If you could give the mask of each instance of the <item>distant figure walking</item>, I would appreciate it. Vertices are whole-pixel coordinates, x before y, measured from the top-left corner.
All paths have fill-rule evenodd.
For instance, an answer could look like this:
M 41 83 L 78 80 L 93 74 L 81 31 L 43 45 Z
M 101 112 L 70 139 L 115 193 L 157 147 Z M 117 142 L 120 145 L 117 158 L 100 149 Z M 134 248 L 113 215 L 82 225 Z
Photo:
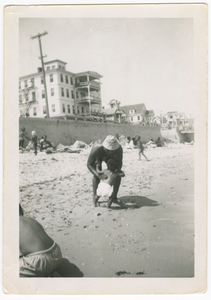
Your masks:
M 144 151 L 144 147 L 141 141 L 141 137 L 140 136 L 136 136 L 135 141 L 136 141 L 136 145 L 139 150 L 138 152 L 139 156 L 139 160 L 141 160 L 141 155 L 143 155 L 147 161 L 149 159 L 145 156 Z
M 19 277 L 50 277 L 55 274 L 56 269 L 58 268 L 61 263 L 62 259 L 62 255 L 60 247 L 50 238 L 44 230 L 40 223 L 33 219 L 28 217 L 24 216 L 22 208 L 19 203 L 19 247 L 20 251 L 19 256 Z M 56 272 L 57 277 L 60 277 L 58 273 Z
M 35 155 L 37 155 L 37 139 L 38 139 L 35 131 L 32 131 L 32 136 L 31 140 L 33 144 L 34 148 L 35 152 L 34 150 Z
M 96 162 L 98 162 L 98 170 L 102 171 L 102 164 L 103 160 L 104 162 L 111 158 L 115 160 L 117 164 L 118 168 L 118 170 L 121 170 L 122 166 L 123 155 L 123 151 L 122 147 L 114 136 L 110 135 L 109 135 L 104 139 L 103 143 L 97 144 L 99 143 L 94 143 L 94 144 L 89 155 L 87 163 L 87 166 L 89 170 L 93 175 L 92 186 L 93 184 L 93 203 L 95 207 L 96 203 L 97 189 L 100 182 L 100 180 L 106 179 L 107 175 L 103 173 L 99 174 L 96 168 Z M 119 205 L 121 205 L 121 204 L 117 199 L 117 195 L 121 182 L 121 176 L 117 177 L 113 186 L 113 191 L 110 197 L 111 204 L 113 202 Z

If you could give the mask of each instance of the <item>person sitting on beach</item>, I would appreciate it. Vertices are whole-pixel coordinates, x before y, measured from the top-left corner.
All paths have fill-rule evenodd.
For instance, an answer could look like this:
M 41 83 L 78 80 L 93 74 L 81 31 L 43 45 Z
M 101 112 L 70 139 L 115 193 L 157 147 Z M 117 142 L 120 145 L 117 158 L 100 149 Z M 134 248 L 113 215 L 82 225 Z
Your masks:
M 56 270 L 62 262 L 62 255 L 60 247 L 47 234 L 44 230 L 40 223 L 33 219 L 29 217 L 25 217 L 21 206 L 19 203 L 19 247 L 20 251 L 19 258 L 19 277 L 49 277 L 57 275 L 57 277 L 60 277 Z
M 25 127 L 24 127 L 20 129 L 22 130 L 21 131 L 19 135 L 19 149 L 24 147 L 24 143 L 25 139 L 23 138 L 27 138 L 29 140 L 31 139 L 27 137 L 25 131 Z
M 132 137 L 128 146 L 130 150 L 131 149 L 137 148 L 136 147 L 136 143 L 135 145 L 136 141 L 135 143 L 135 137 Z
M 163 144 L 160 137 L 158 137 L 158 140 L 157 138 L 156 143 L 157 147 L 162 147 L 163 145 Z
M 153 144 L 154 144 L 154 142 L 152 138 L 147 144 L 146 142 L 146 146 L 149 147 Z
M 131 140 L 131 137 L 127 137 L 126 142 L 126 149 L 132 149 L 130 144 Z
M 33 144 L 33 146 L 35 151 L 34 152 L 36 156 L 37 154 L 37 139 L 38 139 L 35 131 L 32 131 L 32 136 L 31 140 Z
M 121 170 L 122 166 L 123 155 L 123 151 L 122 147 L 114 136 L 110 135 L 108 135 L 104 140 L 103 142 L 99 143 L 95 142 L 92 148 L 87 161 L 87 167 L 89 170 L 93 175 L 92 185 L 93 187 L 93 203 L 95 207 L 96 202 L 97 190 L 100 180 L 104 179 L 107 177 L 104 173 L 100 174 L 97 172 L 96 168 L 96 164 L 97 158 L 99 164 L 98 168 L 101 172 L 102 168 L 102 164 L 103 160 L 105 162 L 109 158 L 113 158 L 116 162 L 119 170 Z M 111 203 L 113 202 L 121 206 L 121 204 L 117 199 L 117 195 L 121 182 L 121 177 L 117 177 L 113 186 L 113 191 L 110 197 Z
M 42 137 L 40 141 L 40 150 L 42 153 L 43 148 L 45 150 L 51 147 L 53 147 L 51 143 L 47 140 L 47 135 L 46 135 L 42 136 Z
M 106 178 L 101 180 L 98 186 L 97 190 L 97 194 L 95 198 L 95 206 L 97 206 L 97 203 L 100 197 L 109 197 L 111 196 L 113 191 L 113 187 L 117 178 L 120 177 L 124 177 L 125 175 L 123 171 L 118 169 L 118 167 L 117 163 L 114 159 L 110 158 L 109 157 L 106 161 L 107 166 L 107 170 L 105 170 L 101 171 L 101 164 L 97 157 L 96 166 L 96 170 L 98 173 L 99 174 L 105 174 L 106 176 Z M 108 209 L 110 207 L 112 203 L 112 199 L 110 198 L 107 205 Z
M 136 139 L 135 137 L 137 148 L 140 150 L 138 152 L 139 156 L 139 160 L 141 160 L 141 153 L 145 158 L 147 160 L 149 159 L 145 156 L 144 151 L 144 147 L 141 141 L 141 137 L 140 136 L 136 136 Z
M 163 143 L 164 148 L 165 147 L 168 147 L 166 140 L 164 138 Z

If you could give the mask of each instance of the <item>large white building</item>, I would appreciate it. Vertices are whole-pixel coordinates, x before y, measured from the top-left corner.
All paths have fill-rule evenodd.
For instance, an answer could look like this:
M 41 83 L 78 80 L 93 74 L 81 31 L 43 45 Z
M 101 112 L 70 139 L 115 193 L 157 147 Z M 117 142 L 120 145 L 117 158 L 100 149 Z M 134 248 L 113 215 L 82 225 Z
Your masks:
M 45 69 L 45 75 L 46 81 L 49 112 L 50 117 L 53 117 L 61 115 L 75 115 L 75 114 L 84 116 L 91 115 L 95 115 L 102 112 L 101 87 L 100 79 L 102 76 L 96 72 L 88 71 L 75 74 L 66 70 L 66 63 L 60 60 L 54 60 L 44 63 Z M 23 76 L 19 78 L 19 108 L 20 116 L 41 117 L 46 117 L 46 100 L 42 68 L 38 68 L 38 72 L 33 74 Z

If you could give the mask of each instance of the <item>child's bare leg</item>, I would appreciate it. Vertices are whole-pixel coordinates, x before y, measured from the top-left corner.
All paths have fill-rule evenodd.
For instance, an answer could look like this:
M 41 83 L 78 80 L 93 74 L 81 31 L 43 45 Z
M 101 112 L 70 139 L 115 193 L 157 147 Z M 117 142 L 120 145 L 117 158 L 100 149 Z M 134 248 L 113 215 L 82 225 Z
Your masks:
M 143 152 L 142 154 L 145 158 L 148 162 L 149 160 Z
M 110 196 L 107 204 L 107 208 L 111 208 L 110 207 L 113 201 L 112 196 Z
M 115 183 L 113 187 L 113 192 L 111 196 L 109 198 L 109 202 L 108 200 L 107 207 L 109 208 L 113 202 L 121 206 L 123 206 L 123 204 L 119 201 L 117 199 L 117 195 L 121 182 L 121 177 L 117 177 L 115 181 Z
M 139 160 L 141 160 L 141 151 L 139 151 Z
M 100 197 L 96 195 L 93 199 L 93 203 L 96 208 L 97 206 L 97 204 Z
M 147 161 L 148 159 L 143 152 L 142 154 L 145 158 Z
M 99 196 L 97 196 L 97 189 L 100 182 L 100 181 L 97 177 L 93 176 L 92 184 L 93 186 L 93 202 L 94 206 L 97 206 L 97 202 L 99 198 Z

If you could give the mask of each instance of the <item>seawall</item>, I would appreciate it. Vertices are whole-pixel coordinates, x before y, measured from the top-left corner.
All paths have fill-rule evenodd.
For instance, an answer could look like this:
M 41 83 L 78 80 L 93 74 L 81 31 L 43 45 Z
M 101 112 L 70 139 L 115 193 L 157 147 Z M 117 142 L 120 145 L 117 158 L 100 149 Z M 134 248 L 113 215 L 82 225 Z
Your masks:
M 39 139 L 43 134 L 47 135 L 49 141 L 53 142 L 57 146 L 60 142 L 64 145 L 69 145 L 73 144 L 77 140 L 83 141 L 88 144 L 98 139 L 106 136 L 110 134 L 112 135 L 121 134 L 127 137 L 128 136 L 133 137 L 136 135 L 140 135 L 143 143 L 147 142 L 151 139 L 156 140 L 160 136 L 161 138 L 160 126 L 148 126 L 136 125 L 103 123 L 87 121 L 64 120 L 60 119 L 28 118 L 19 118 L 19 128 L 25 127 L 26 131 L 26 134 L 30 139 L 31 135 L 31 131 L 35 130 Z
M 172 128 L 172 129 L 161 131 L 161 133 L 162 137 L 170 140 L 177 143 L 183 143 L 189 141 L 189 142 L 194 141 L 194 132 L 181 132 L 177 129 L 179 128 Z

